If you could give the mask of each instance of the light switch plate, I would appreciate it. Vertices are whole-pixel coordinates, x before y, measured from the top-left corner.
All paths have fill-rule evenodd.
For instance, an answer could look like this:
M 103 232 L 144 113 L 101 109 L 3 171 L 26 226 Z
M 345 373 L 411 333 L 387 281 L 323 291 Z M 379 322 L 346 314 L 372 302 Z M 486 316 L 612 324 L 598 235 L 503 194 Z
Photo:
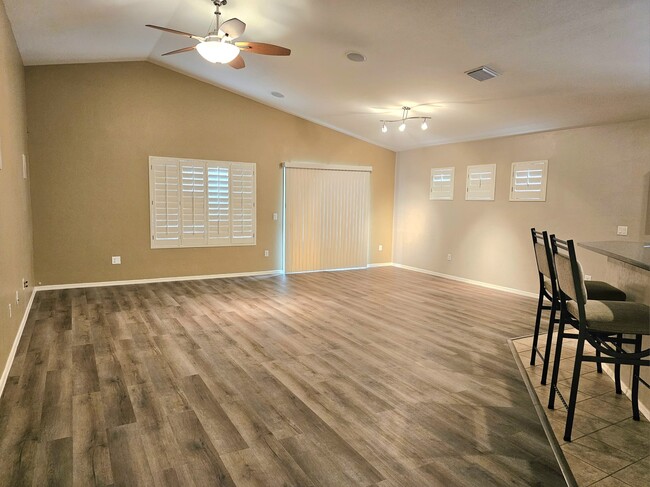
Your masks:
M 111 261 L 113 265 L 116 265 L 121 264 L 121 256 L 112 256 L 112 257 Z
M 27 158 L 25 154 L 22 154 L 22 163 L 23 179 L 27 179 L 28 176 L 27 171 Z
M 278 220 L 278 214 L 279 213 L 275 212 L 273 214 L 273 220 L 276 221 Z
M 617 229 L 617 235 L 620 236 L 627 236 L 628 234 L 628 226 L 618 226 Z

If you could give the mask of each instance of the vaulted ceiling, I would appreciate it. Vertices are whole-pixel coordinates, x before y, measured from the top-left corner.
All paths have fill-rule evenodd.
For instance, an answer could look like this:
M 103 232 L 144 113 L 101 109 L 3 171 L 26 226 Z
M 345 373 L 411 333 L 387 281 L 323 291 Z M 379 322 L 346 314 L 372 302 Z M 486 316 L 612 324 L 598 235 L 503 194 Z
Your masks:
M 289 58 L 244 54 L 247 68 L 239 70 L 206 62 L 195 51 L 162 58 L 161 53 L 194 44 L 193 40 L 145 28 L 145 24 L 156 24 L 204 36 L 209 28 L 214 8 L 210 0 L 4 0 L 25 65 L 103 62 L 145 59 L 393 150 L 400 150 L 451 142 L 650 117 L 650 2 L 646 0 L 401 0 L 230 0 L 222 9 L 223 19 L 238 17 L 248 25 L 241 39 L 272 43 L 293 49 Z M 427 132 L 414 123 L 401 134 L 394 124 L 386 135 L 380 131 L 382 118 L 400 118 L 404 104 L 413 107 L 411 115 L 432 117 Z M 478 83 L 463 72 L 485 64 L 502 74 L 494 79 Z M 365 63 L 354 63 L 345 58 L 348 51 L 358 51 L 368 57 Z M 271 95 L 273 90 L 286 95 L 282 100 Z

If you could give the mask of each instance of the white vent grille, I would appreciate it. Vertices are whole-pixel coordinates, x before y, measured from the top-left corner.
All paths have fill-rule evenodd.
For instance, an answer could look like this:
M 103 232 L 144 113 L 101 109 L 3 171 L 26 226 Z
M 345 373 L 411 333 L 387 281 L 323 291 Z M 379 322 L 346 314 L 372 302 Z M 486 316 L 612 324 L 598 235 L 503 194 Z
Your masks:
M 481 66 L 481 67 L 470 70 L 465 73 L 472 78 L 478 81 L 483 81 L 491 79 L 496 77 L 500 74 L 490 68 L 486 66 Z

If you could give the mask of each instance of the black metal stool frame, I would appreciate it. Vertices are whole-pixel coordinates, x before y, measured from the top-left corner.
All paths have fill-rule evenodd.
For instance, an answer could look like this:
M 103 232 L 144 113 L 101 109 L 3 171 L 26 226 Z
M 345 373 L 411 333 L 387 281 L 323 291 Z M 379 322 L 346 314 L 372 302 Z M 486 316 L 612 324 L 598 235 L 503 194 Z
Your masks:
M 554 410 L 554 402 L 556 393 L 567 409 L 567 419 L 564 436 L 564 441 L 571 441 L 571 436 L 580 377 L 582 362 L 611 363 L 619 365 L 633 365 L 632 384 L 632 396 L 633 418 L 637 422 L 640 418 L 638 404 L 639 381 L 648 386 L 640 377 L 640 366 L 650 366 L 650 360 L 643 359 L 650 356 L 650 349 L 642 350 L 642 335 L 637 335 L 633 338 L 625 338 L 621 334 L 611 333 L 595 333 L 588 330 L 584 307 L 585 296 L 582 296 L 582 291 L 577 285 L 575 290 L 578 300 L 579 317 L 577 319 L 570 314 L 566 307 L 567 296 L 560 290 L 560 298 L 561 302 L 557 344 L 552 376 L 548 408 Z M 562 344 L 563 338 L 574 338 L 578 340 L 571 387 L 570 397 L 568 405 L 557 387 Z M 551 241 L 554 255 L 561 249 L 568 253 L 571 264 L 574 283 L 578 283 L 580 278 L 574 244 L 572 240 L 564 241 L 551 236 Z M 585 341 L 589 342 L 599 355 L 593 356 L 584 356 L 584 349 Z M 567 322 L 578 329 L 578 333 L 565 333 L 564 329 Z M 623 349 L 622 344 L 634 344 L 634 352 L 627 352 Z M 617 392 L 621 386 L 617 385 Z

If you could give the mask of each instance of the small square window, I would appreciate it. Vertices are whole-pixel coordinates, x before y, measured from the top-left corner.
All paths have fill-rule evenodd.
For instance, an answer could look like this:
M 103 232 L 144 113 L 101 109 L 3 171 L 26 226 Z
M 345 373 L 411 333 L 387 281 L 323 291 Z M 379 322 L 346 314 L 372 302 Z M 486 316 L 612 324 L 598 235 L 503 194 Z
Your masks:
M 431 168 L 430 193 L 430 200 L 453 200 L 454 188 L 454 177 L 455 167 L 448 167 L 444 168 Z
M 548 160 L 535 161 L 517 162 L 512 164 L 511 180 L 510 201 L 546 201 L 547 174 Z
M 468 166 L 467 171 L 466 194 L 466 200 L 476 200 L 493 201 L 495 193 L 496 164 L 488 164 L 484 165 L 478 165 Z

